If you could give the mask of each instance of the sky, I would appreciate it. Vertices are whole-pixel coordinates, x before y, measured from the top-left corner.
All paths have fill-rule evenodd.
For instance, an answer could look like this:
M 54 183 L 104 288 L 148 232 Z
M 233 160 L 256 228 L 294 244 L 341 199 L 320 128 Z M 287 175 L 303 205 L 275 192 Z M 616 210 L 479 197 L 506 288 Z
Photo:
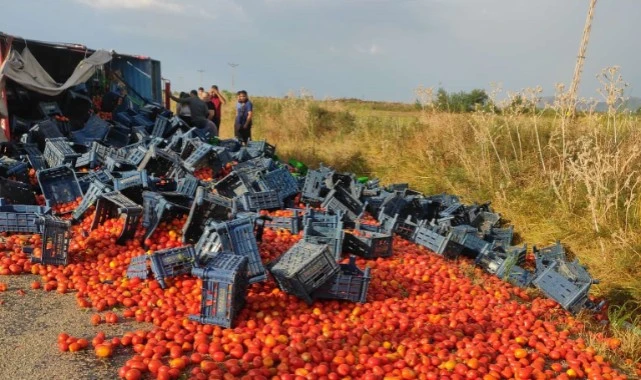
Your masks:
M 245 89 L 252 95 L 281 96 L 304 89 L 318 98 L 358 98 L 372 100 L 413 102 L 415 89 L 420 85 L 454 91 L 468 91 L 475 88 L 489 89 L 492 83 L 499 83 L 504 90 L 517 91 L 527 87 L 542 86 L 545 95 L 553 95 L 556 82 L 570 84 L 590 0 L 177 0 L 0 0 L 0 31 L 29 39 L 79 43 L 95 49 L 102 48 L 123 53 L 149 56 L 162 62 L 162 76 L 170 79 L 175 90 L 185 90 L 215 84 L 231 91 L 234 71 L 234 90 Z M 641 0 L 601 0 L 597 5 L 580 90 L 580 96 L 599 98 L 597 74 L 607 66 L 620 65 L 624 80 L 630 84 L 628 95 L 641 96 L 641 51 L 639 47 Z M 239 64 L 233 70 L 229 63 Z

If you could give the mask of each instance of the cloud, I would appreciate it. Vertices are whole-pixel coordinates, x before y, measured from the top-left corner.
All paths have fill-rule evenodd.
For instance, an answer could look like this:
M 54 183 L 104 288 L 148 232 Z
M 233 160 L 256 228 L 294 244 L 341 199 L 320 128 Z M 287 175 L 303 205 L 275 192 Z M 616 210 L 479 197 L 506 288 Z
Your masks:
M 381 47 L 374 43 L 372 43 L 369 47 L 365 47 L 361 45 L 356 45 L 355 48 L 357 52 L 362 54 L 377 55 L 382 53 L 382 51 Z
M 163 28 L 159 28 L 149 27 L 145 25 L 117 24 L 109 25 L 109 29 L 115 33 L 120 35 L 141 37 L 146 38 L 167 40 L 182 41 L 187 40 L 189 36 L 185 31 L 178 29 L 174 30 L 170 33 L 167 33 L 167 30 Z
M 184 8 L 182 5 L 171 1 L 161 0 L 73 0 L 79 3 L 95 8 L 108 10 L 127 9 L 137 9 L 154 10 L 166 12 L 183 12 Z

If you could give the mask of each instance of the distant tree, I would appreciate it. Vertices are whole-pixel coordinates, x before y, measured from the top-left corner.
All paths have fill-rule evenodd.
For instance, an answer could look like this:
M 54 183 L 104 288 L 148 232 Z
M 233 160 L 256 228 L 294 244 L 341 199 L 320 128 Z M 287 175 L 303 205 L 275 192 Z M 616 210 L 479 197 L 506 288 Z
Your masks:
M 489 97 L 484 89 L 475 89 L 469 92 L 462 91 L 457 93 L 449 93 L 441 87 L 437 92 L 436 101 L 437 107 L 439 110 L 460 113 L 471 112 L 481 107 L 485 107 L 489 105 Z

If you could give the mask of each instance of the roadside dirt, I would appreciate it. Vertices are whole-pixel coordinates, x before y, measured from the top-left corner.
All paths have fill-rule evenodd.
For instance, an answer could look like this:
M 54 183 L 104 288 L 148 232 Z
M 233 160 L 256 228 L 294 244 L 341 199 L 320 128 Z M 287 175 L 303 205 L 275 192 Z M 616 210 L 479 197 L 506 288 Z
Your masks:
M 0 379 L 31 380 L 47 379 L 80 380 L 117 379 L 117 371 L 132 354 L 120 348 L 116 350 L 113 358 L 106 360 L 96 359 L 91 344 L 86 350 L 75 353 L 60 353 L 57 346 L 58 333 L 65 332 L 75 337 L 91 340 L 100 331 L 104 331 L 107 337 L 122 336 L 125 332 L 143 328 L 150 328 L 150 325 L 126 321 L 111 325 L 105 324 L 93 326 L 89 320 L 93 311 L 80 309 L 76 304 L 73 293 L 63 295 L 42 290 L 32 290 L 29 285 L 35 280 L 41 280 L 37 275 L 21 275 L 19 276 L 0 276 L 0 281 L 8 285 L 7 291 L 0 293 L 0 360 Z M 26 294 L 20 295 L 19 290 L 23 290 Z

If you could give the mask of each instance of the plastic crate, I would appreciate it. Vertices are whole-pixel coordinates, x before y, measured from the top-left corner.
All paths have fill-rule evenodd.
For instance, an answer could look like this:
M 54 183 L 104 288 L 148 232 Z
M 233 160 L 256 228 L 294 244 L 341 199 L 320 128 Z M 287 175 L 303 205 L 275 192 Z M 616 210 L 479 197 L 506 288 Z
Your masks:
M 148 278 L 149 272 L 149 255 L 144 254 L 139 256 L 138 256 L 131 259 L 127 271 L 127 278 L 131 279 L 138 278 L 144 280 Z
M 199 239 L 195 246 L 195 249 L 198 262 L 204 262 L 208 259 L 222 251 L 222 245 L 220 237 L 215 228 L 216 223 L 210 220 L 205 227 Z
M 234 211 L 250 211 L 269 210 L 280 209 L 284 206 L 281 200 L 280 200 L 278 192 L 273 190 L 267 191 L 252 193 L 245 193 L 234 198 L 233 201 Z
M 200 315 L 190 315 L 189 319 L 205 324 L 212 324 L 227 328 L 233 327 L 234 320 L 245 304 L 245 298 L 248 282 L 246 277 L 247 267 L 247 258 L 227 253 L 221 253 L 212 259 L 207 269 L 196 268 L 192 269 L 192 275 L 202 279 L 202 287 L 200 311 Z
M 486 237 L 487 240 L 494 242 L 496 247 L 510 247 L 512 244 L 514 231 L 514 227 L 512 226 L 506 228 L 491 228 L 488 235 Z
M 74 170 L 67 166 L 60 166 L 49 169 L 41 170 L 36 173 L 37 178 L 44 197 L 48 206 L 52 207 L 57 205 L 74 201 L 83 195 L 75 174 Z
M 31 233 L 31 234 L 40 232 L 40 226 L 38 226 L 37 222 L 40 217 L 44 215 L 43 209 L 38 206 L 21 206 L 24 207 L 32 207 L 27 211 L 19 211 L 10 205 L 0 206 L 0 232 Z
M 533 250 L 535 257 L 537 271 L 545 268 L 555 261 L 566 261 L 566 256 L 565 251 L 559 240 L 553 245 L 538 249 L 535 245 L 533 248 Z
M 379 221 L 384 228 L 385 229 L 389 228 L 389 226 L 392 226 L 392 231 L 404 238 L 408 240 L 413 240 L 418 227 L 416 223 L 412 222 L 411 217 L 408 216 L 406 219 L 399 219 L 397 214 L 394 219 L 390 217 L 382 212 L 379 216 Z
M 249 141 L 246 146 L 247 150 L 252 157 L 257 157 L 261 156 L 270 157 L 274 157 L 276 148 L 263 140 L 264 141 Z
M 8 177 L 10 176 L 21 175 L 27 172 L 28 168 L 27 162 L 18 161 L 6 156 L 0 156 L 0 176 Z
M 193 246 L 184 246 L 186 247 L 181 247 L 155 251 L 149 256 L 151 264 L 151 270 L 159 284 L 164 289 L 166 286 L 166 279 L 183 274 L 190 274 L 196 260 L 195 252 Z
M 107 121 L 103 120 L 96 115 L 92 115 L 87 121 L 82 129 L 76 131 L 72 131 L 70 135 L 71 141 L 78 144 L 89 146 L 95 141 L 102 141 L 106 136 L 111 126 Z
M 137 167 L 142 161 L 145 157 L 147 153 L 147 148 L 142 144 L 136 144 L 133 146 L 129 145 L 120 149 L 126 151 L 125 159 L 133 165 Z M 126 148 L 131 147 L 130 150 Z
M 81 155 L 77 153 L 70 147 L 69 142 L 66 138 L 51 138 L 47 139 L 44 151 L 44 159 L 51 168 L 67 164 L 75 168 L 76 159 Z
M 213 146 L 206 144 L 200 144 L 193 149 L 187 158 L 185 158 L 183 164 L 186 169 L 193 172 L 203 166 L 208 165 L 211 158 L 215 158 L 215 154 L 213 152 Z M 193 147 L 193 144 L 188 145 Z
M 24 144 L 23 147 L 26 153 L 29 163 L 33 169 L 38 170 L 46 169 L 47 165 L 43 155 L 36 144 Z
M 299 241 L 281 256 L 271 265 L 269 269 L 280 289 L 289 294 L 292 294 L 300 298 L 310 305 L 313 303 L 312 293 L 333 277 L 340 269 L 328 245 L 324 244 L 323 245 L 315 244 L 303 241 Z
M 116 148 L 120 148 L 125 146 L 129 144 L 130 136 L 131 132 L 130 128 L 121 125 L 117 124 L 111 127 L 105 137 L 103 141 L 108 145 Z
M 98 198 L 96 209 L 92 223 L 91 230 L 97 229 L 98 225 L 104 223 L 107 219 L 117 217 L 124 218 L 124 225 L 120 235 L 117 240 L 117 244 L 124 245 L 127 240 L 133 238 L 139 221 L 143 211 L 142 207 L 134 203 L 134 202 L 117 191 L 101 194 Z
M 153 127 L 155 126 L 155 122 L 151 120 L 145 116 L 141 114 L 138 114 L 133 116 L 132 121 L 132 126 L 140 126 L 144 127 L 148 130 Z M 156 125 L 158 118 L 162 118 L 166 120 L 167 119 L 161 116 L 157 116 Z
M 241 147 L 242 146 L 238 139 L 233 138 L 231 139 L 222 139 L 217 141 L 216 145 L 226 148 L 230 153 L 237 152 Z
M 185 177 L 178 179 L 177 183 L 176 192 L 183 194 L 189 197 L 194 197 L 199 186 L 201 182 L 197 178 L 191 175 L 186 175 Z
M 156 122 L 152 124 L 153 128 L 149 135 L 164 138 L 169 136 L 179 127 L 176 125 L 172 125 L 168 119 L 162 116 L 157 116 L 155 121 Z
M 451 235 L 443 236 L 433 231 L 426 227 L 420 226 L 422 227 L 417 228 L 412 240 L 417 244 L 424 246 L 433 252 L 442 256 L 448 259 L 457 259 L 462 250 L 462 246 L 450 240 Z
M 173 218 L 180 215 L 188 213 L 190 209 L 190 203 L 189 199 L 173 196 L 170 198 L 166 193 L 164 196 L 158 193 L 146 191 L 142 192 L 143 200 L 143 218 L 142 225 L 147 229 L 144 235 L 144 239 L 148 239 L 153 233 L 160 223 L 163 218 Z
M 331 299 L 344 300 L 361 303 L 365 303 L 369 286 L 371 279 L 370 269 L 369 267 L 362 271 L 355 265 L 355 256 L 350 256 L 348 264 L 340 264 L 340 268 L 338 272 L 320 287 L 312 293 L 312 299 Z
M 490 251 L 486 251 L 476 259 L 476 264 L 491 274 L 493 274 L 500 278 L 506 277 L 510 272 L 512 267 L 516 265 L 520 265 L 524 264 L 527 247 L 523 246 L 524 247 L 513 247 L 506 252 L 501 252 L 500 250 Z
M 3 178 L 0 178 L 0 198 L 4 198 L 5 202 L 11 204 L 17 204 L 32 205 L 36 204 L 36 197 L 30 185 L 24 183 Z
M 342 213 L 332 214 L 325 211 L 322 211 L 307 207 L 303 215 L 303 225 L 307 225 L 309 223 L 318 223 L 316 222 L 325 223 L 332 223 L 337 226 L 342 223 Z
M 342 249 L 343 253 L 347 253 L 359 256 L 367 259 L 384 258 L 392 256 L 392 235 L 373 232 L 361 231 L 357 231 L 354 233 L 345 232 Z
M 279 197 L 282 201 L 292 196 L 297 194 L 299 190 L 297 181 L 285 167 L 282 167 L 262 175 L 261 179 L 266 189 L 274 190 L 278 191 Z
M 76 172 L 77 180 L 80 187 L 83 193 L 87 192 L 91 183 L 95 180 L 109 186 L 112 186 L 114 178 L 110 172 L 101 169 L 95 171 L 82 173 Z
M 124 172 L 120 178 L 114 178 L 113 182 L 114 186 L 114 190 L 123 192 L 122 191 L 127 189 L 136 187 L 141 189 L 150 187 L 150 179 L 146 170 L 139 171 L 134 171 Z
M 64 136 L 61 132 L 59 128 L 57 123 L 53 120 L 44 120 L 34 125 L 30 130 L 29 133 L 32 137 L 37 142 L 40 149 L 45 149 L 46 139 L 63 138 Z
M 44 116 L 45 117 L 62 116 L 62 112 L 57 102 L 39 102 L 38 107 L 43 117 Z
M 109 186 L 103 183 L 96 179 L 97 180 L 92 181 L 89 187 L 85 193 L 81 202 L 72 213 L 72 218 L 75 220 L 79 220 L 90 207 L 96 203 L 100 195 L 106 193 L 113 191 Z
M 130 127 L 134 126 L 134 121 L 133 117 L 134 115 L 128 112 L 118 112 L 113 116 L 113 120 L 122 124 L 125 126 Z
M 202 187 L 198 187 L 194 200 L 191 206 L 188 219 L 183 228 L 183 243 L 196 243 L 202 235 L 208 221 L 212 220 L 219 222 L 228 220 L 232 210 L 232 200 L 216 194 L 212 194 L 208 192 Z
M 337 225 L 330 223 L 315 222 L 315 223 L 308 221 L 304 226 L 304 230 L 303 241 L 318 244 L 327 244 L 329 247 L 336 261 L 340 260 L 342 253 L 344 235 L 344 231 L 342 229 L 342 221 Z
M 461 253 L 466 254 L 469 258 L 480 259 L 486 252 L 490 252 L 494 250 L 494 242 L 488 242 L 478 237 L 474 234 L 460 230 L 451 230 L 451 240 L 463 246 L 463 249 Z
M 325 185 L 325 178 L 327 174 L 319 170 L 309 170 L 306 176 L 304 184 L 301 190 L 301 201 L 307 204 L 316 205 L 320 205 L 323 201 L 328 190 Z
M 32 256 L 31 261 L 47 265 L 67 265 L 68 261 L 68 249 L 71 237 L 70 223 L 54 216 L 46 215 L 37 221 L 42 224 L 42 242 L 41 257 Z
M 559 262 L 555 261 L 541 272 L 537 274 L 531 282 L 548 297 L 556 301 L 565 309 L 573 313 L 580 311 L 588 301 L 589 290 L 592 282 L 574 282 L 564 276 L 556 271 Z
M 354 198 L 349 191 L 337 186 L 329 192 L 321 205 L 321 207 L 325 208 L 334 212 L 341 212 L 346 216 L 348 220 L 353 221 L 357 219 L 362 214 L 365 209 L 363 204 L 359 200 Z
M 221 246 L 223 250 L 248 258 L 247 271 L 247 277 L 250 284 L 266 280 L 266 272 L 262 263 L 256 240 L 254 233 L 254 224 L 252 220 L 248 218 L 239 218 L 234 220 L 226 222 L 212 224 L 213 228 L 219 236 Z
M 288 230 L 294 235 L 299 233 L 302 229 L 302 212 L 299 210 L 291 210 L 293 214 L 291 217 L 272 217 L 264 222 L 264 227 L 276 230 L 281 229 Z
M 153 145 L 149 147 L 149 148 L 144 157 L 138 165 L 138 170 L 147 170 L 148 174 L 157 177 L 170 177 L 172 172 L 175 171 L 175 166 L 180 166 L 180 158 L 176 153 L 164 151 Z
M 132 133 L 132 137 L 135 137 L 136 142 L 143 142 L 147 141 L 150 137 L 150 135 L 148 131 L 144 127 L 140 126 L 134 126 L 133 129 Z
M 498 224 L 501 218 L 500 214 L 486 211 L 482 211 L 473 219 L 470 218 L 470 224 L 485 233 L 489 233 L 490 230 Z
M 402 212 L 408 205 L 410 201 L 406 200 L 402 193 L 398 192 L 394 192 L 387 196 L 383 201 L 379 209 L 379 213 L 384 213 L 390 216 L 399 215 L 399 217 L 404 218 L 406 215 Z

